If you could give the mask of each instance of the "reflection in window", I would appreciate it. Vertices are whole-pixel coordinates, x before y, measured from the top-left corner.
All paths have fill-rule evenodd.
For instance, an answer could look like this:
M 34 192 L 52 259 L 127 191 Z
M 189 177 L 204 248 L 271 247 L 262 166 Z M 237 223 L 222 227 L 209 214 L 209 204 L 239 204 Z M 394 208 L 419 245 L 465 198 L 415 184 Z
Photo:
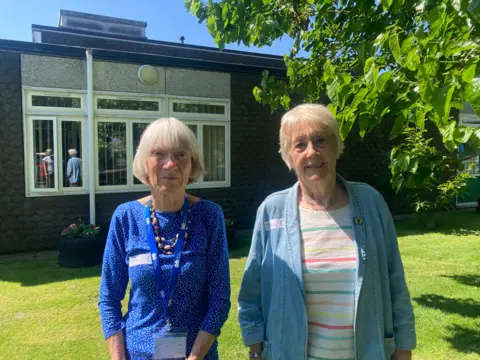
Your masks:
M 128 100 L 120 99 L 98 99 L 97 102 L 98 109 L 128 110 L 139 111 L 159 111 L 159 102 L 157 101 Z
M 70 108 L 81 108 L 81 98 L 70 97 L 54 96 L 48 96 L 32 95 L 32 106 L 47 107 Z
M 61 147 L 63 163 L 62 162 L 63 176 L 63 187 L 82 187 L 82 154 L 81 131 L 81 121 L 63 121 L 61 125 L 61 141 L 62 147 Z
M 205 170 L 204 181 L 225 181 L 225 126 L 219 126 L 203 125 L 203 145 L 205 164 Z
M 98 122 L 98 180 L 100 186 L 110 186 L 127 185 L 127 176 L 126 135 L 126 123 L 112 123 Z
M 225 106 L 223 105 L 201 104 L 173 102 L 173 112 L 188 113 L 213 114 L 220 115 L 225 115 Z
M 54 120 L 33 120 L 33 153 L 34 159 L 33 163 L 34 169 L 34 188 L 55 188 L 55 161 L 54 126 Z
M 139 144 L 141 137 L 141 136 L 146 128 L 149 124 L 145 123 L 133 123 L 132 134 L 133 132 L 133 156 L 135 156 L 137 148 Z M 142 184 L 141 180 L 140 182 L 134 175 L 134 184 L 139 185 L 137 184 Z

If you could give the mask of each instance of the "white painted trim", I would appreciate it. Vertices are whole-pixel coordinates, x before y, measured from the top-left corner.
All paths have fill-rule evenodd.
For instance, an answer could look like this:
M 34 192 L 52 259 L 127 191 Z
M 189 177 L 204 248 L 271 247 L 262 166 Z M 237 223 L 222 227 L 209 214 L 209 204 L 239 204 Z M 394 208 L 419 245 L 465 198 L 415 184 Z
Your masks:
M 30 144 L 29 138 L 30 128 L 27 121 L 26 112 L 26 97 L 25 90 L 26 89 L 22 88 L 22 116 L 23 130 L 24 128 L 23 135 L 24 161 L 24 176 L 25 182 L 24 180 L 25 193 L 28 198 L 30 191 L 29 166 L 29 162 L 28 158 L 31 153 L 29 148 Z
M 127 117 L 131 115 L 140 116 L 156 116 L 157 118 L 161 116 L 166 112 L 163 106 L 163 100 L 161 96 L 150 96 L 143 94 L 143 96 L 132 95 L 125 93 L 122 95 L 99 95 L 95 92 L 94 101 L 94 110 L 96 115 L 102 116 L 107 114 L 113 116 L 122 116 Z M 113 109 L 98 109 L 98 99 L 130 100 L 137 101 L 141 101 L 156 102 L 158 105 L 158 111 L 133 110 Z
M 94 108 L 93 103 L 94 99 L 93 84 L 93 65 L 92 50 L 87 48 L 86 53 L 86 58 L 87 64 L 86 68 L 87 82 L 87 99 L 88 103 L 87 105 L 88 115 L 87 120 L 88 132 L 87 130 L 88 138 L 88 147 L 89 151 L 88 155 L 88 177 L 89 183 L 88 187 L 89 193 L 89 206 L 90 224 L 96 224 L 96 219 L 95 196 L 96 191 L 94 175 L 96 173 L 94 168 L 95 164 L 95 138 L 95 127 Z
M 477 203 L 475 202 L 462 203 L 458 203 L 458 198 L 457 201 L 456 207 L 459 208 L 470 208 L 477 207 Z
M 459 121 L 460 125 L 462 125 L 470 127 L 480 127 L 480 117 L 474 114 L 470 114 L 460 113 L 459 116 Z
M 50 89 L 46 90 L 41 90 L 25 89 L 24 87 L 26 96 L 26 113 L 31 114 L 29 113 L 51 115 L 52 113 L 59 114 L 73 114 L 71 115 L 85 114 L 85 96 L 81 93 L 69 91 L 68 89 L 64 89 L 59 91 Z M 80 108 L 70 108 L 54 107 L 32 106 L 32 96 L 45 96 L 60 97 L 75 98 L 79 98 L 81 106 Z
M 67 93 L 71 93 L 86 94 L 87 92 L 86 90 L 74 89 L 59 88 L 39 87 L 24 85 L 22 85 L 22 88 L 26 91 L 39 91 L 52 92 Z
M 214 121 L 230 121 L 229 110 L 229 101 L 212 101 L 188 99 L 181 99 L 169 98 L 168 112 L 170 116 L 172 116 L 180 118 L 200 120 L 204 119 Z M 173 107 L 174 103 L 189 104 L 200 104 L 218 106 L 224 106 L 224 114 L 193 113 L 181 112 L 174 112 Z

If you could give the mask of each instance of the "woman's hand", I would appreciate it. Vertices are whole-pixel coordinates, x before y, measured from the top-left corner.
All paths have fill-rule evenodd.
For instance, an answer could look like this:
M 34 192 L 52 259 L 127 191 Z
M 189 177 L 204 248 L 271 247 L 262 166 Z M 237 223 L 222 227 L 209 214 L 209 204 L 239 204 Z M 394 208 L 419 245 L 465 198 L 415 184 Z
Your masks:
M 113 360 L 124 360 L 126 359 L 125 355 L 124 338 L 123 330 L 118 332 L 106 339 L 107 344 L 110 355 L 110 359 Z
M 202 330 L 200 330 L 196 338 L 190 354 L 187 360 L 203 360 L 205 356 L 211 347 L 215 339 L 215 335 L 209 333 Z
M 411 360 L 412 358 L 412 351 L 410 350 L 401 350 L 397 349 L 393 357 L 393 360 Z

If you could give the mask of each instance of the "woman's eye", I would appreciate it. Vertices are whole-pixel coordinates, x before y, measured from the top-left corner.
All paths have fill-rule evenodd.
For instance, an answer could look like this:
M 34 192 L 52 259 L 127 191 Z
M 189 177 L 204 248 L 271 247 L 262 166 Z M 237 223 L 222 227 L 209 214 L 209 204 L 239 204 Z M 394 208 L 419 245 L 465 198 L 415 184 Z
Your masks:
M 318 145 L 324 145 L 325 143 L 325 139 L 323 138 L 318 138 L 315 140 L 315 144 Z
M 306 144 L 303 142 L 298 142 L 295 144 L 295 148 L 297 149 L 301 149 L 305 148 Z

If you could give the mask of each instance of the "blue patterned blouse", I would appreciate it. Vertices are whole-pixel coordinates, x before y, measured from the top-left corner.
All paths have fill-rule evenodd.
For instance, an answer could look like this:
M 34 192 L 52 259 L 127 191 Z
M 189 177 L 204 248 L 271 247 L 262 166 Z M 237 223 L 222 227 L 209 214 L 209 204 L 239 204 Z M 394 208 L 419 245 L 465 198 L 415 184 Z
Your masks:
M 165 329 L 165 310 L 157 293 L 153 267 L 151 262 L 144 214 L 146 207 L 136 200 L 120 205 L 113 214 L 104 255 L 100 291 L 99 305 L 105 339 L 123 329 L 125 336 L 125 348 L 128 360 L 149 360 L 153 359 L 154 343 L 153 333 L 159 329 Z M 218 336 L 230 309 L 230 293 L 229 262 L 223 213 L 221 207 L 211 201 L 201 200 L 194 204 L 190 204 L 191 210 L 189 215 L 188 238 L 181 257 L 181 269 L 171 307 L 173 327 L 187 331 L 187 355 L 189 355 L 198 331 L 202 330 Z M 157 212 L 161 234 L 170 239 L 177 233 L 181 222 L 181 211 L 176 212 Z M 160 254 L 164 284 L 168 289 L 173 260 L 173 255 Z M 130 293 L 127 314 L 122 315 L 121 303 L 130 280 Z M 216 340 L 204 360 L 218 360 Z

